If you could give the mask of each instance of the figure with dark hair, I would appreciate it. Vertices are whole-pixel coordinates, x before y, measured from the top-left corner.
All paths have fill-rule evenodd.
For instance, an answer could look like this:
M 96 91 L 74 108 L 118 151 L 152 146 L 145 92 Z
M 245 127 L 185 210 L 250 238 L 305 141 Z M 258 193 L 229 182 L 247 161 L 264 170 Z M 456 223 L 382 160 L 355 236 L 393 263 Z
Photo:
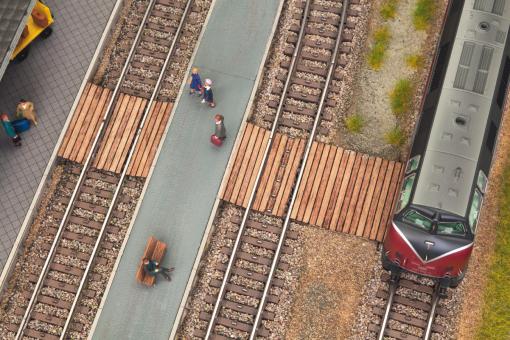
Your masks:
M 144 269 L 145 273 L 152 276 L 157 276 L 155 275 L 160 274 L 163 276 L 169 281 L 171 281 L 170 274 L 174 269 L 175 268 L 167 268 L 160 266 L 159 262 L 145 258 L 143 261 Z

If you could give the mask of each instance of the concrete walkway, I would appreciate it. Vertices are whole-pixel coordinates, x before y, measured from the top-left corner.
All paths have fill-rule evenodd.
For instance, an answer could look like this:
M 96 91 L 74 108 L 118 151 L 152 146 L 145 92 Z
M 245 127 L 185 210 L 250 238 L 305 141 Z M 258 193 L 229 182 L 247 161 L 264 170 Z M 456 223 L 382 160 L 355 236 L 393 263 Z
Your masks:
M 198 98 L 189 96 L 186 91 L 181 96 L 144 198 L 94 333 L 93 339 L 168 339 L 205 229 L 238 131 L 243 118 L 278 10 L 281 1 L 273 0 L 217 0 L 193 64 L 200 67 L 202 78 L 211 78 L 215 82 L 213 86 L 217 107 L 209 110 Z M 156 287 L 148 289 L 135 283 L 135 273 L 147 239 L 151 234 L 165 241 L 170 245 L 163 265 L 175 268 L 171 282 L 159 281 Z M 208 140 L 214 129 L 213 116 L 217 113 L 224 114 L 228 137 L 221 148 L 213 147 Z

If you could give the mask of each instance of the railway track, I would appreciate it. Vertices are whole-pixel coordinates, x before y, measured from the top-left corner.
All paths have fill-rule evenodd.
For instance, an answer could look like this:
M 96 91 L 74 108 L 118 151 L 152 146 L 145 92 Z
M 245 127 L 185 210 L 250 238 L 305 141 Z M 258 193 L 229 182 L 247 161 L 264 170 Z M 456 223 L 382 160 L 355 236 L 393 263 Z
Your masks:
M 380 317 L 380 323 L 371 323 L 368 330 L 377 334 L 377 339 L 382 340 L 387 336 L 393 338 L 403 340 L 417 340 L 422 339 L 426 340 L 430 339 L 433 333 L 443 333 L 444 330 L 442 326 L 434 322 L 437 315 L 446 316 L 446 311 L 438 305 L 440 298 L 444 296 L 445 292 L 441 291 L 438 285 L 432 286 L 408 279 L 399 277 L 392 278 L 388 274 L 384 273 L 381 277 L 383 284 L 388 286 L 387 290 L 380 288 L 377 293 L 377 297 L 385 301 L 385 308 L 375 307 L 373 309 L 374 314 Z
M 242 218 L 234 217 L 231 221 L 239 225 L 237 233 L 230 232 L 226 234 L 233 242 L 233 247 L 223 247 L 221 252 L 229 258 L 228 263 L 218 265 L 215 269 L 221 273 L 222 280 L 212 279 L 210 285 L 217 294 L 206 296 L 207 308 L 200 313 L 199 318 L 207 323 L 207 329 L 195 329 L 194 336 L 209 339 L 269 337 L 270 332 L 264 325 L 265 321 L 274 319 L 275 314 L 265 308 L 267 303 L 277 304 L 280 298 L 271 291 L 275 287 L 281 287 L 283 281 L 275 276 L 279 270 L 285 270 L 289 265 L 281 260 L 281 255 L 292 251 L 285 244 L 287 238 L 297 238 L 296 234 L 288 230 L 290 223 L 290 215 L 305 168 L 307 160 L 326 106 L 337 104 L 328 99 L 328 95 L 338 88 L 332 85 L 334 81 L 341 81 L 341 73 L 337 72 L 337 66 L 344 66 L 345 54 L 350 52 L 351 48 L 348 43 L 352 40 L 352 34 L 345 34 L 349 16 L 359 15 L 349 7 L 359 2 L 345 0 L 332 6 L 323 6 L 320 1 L 306 0 L 299 5 L 301 12 L 294 15 L 301 25 L 292 27 L 298 34 L 286 41 L 290 44 L 285 53 L 292 58 L 281 63 L 282 70 L 277 78 L 283 82 L 282 87 L 276 87 L 271 91 L 281 97 L 268 105 L 275 109 L 275 115 L 265 118 L 273 122 L 271 132 L 258 168 L 253 169 L 259 172 Z M 270 191 L 265 189 L 266 183 L 261 183 L 261 176 L 274 147 L 278 148 L 277 155 L 281 160 L 279 168 L 274 170 L 274 176 L 280 179 Z M 291 146 L 276 140 L 275 133 L 286 128 L 300 129 L 308 135 L 307 143 L 295 143 Z M 274 218 L 273 207 L 281 187 L 289 192 L 291 198 L 280 205 L 284 212 L 282 218 Z M 255 212 L 254 206 L 260 206 L 261 200 L 269 207 L 262 212 Z M 290 170 L 298 174 L 295 182 L 288 182 Z M 268 197 L 256 198 L 259 190 L 266 192 Z M 296 167 L 290 165 L 298 163 Z
M 91 270 L 95 264 L 105 262 L 106 258 L 97 255 L 114 246 L 104 238 L 119 233 L 119 228 L 111 225 L 111 220 L 124 218 L 126 213 L 117 209 L 119 203 L 130 199 L 122 194 L 125 188 L 134 187 L 136 183 L 126 178 L 128 167 L 150 108 L 156 99 L 165 81 L 166 70 L 172 70 L 171 64 L 180 60 L 171 61 L 177 49 L 193 48 L 177 42 L 183 33 L 186 22 L 192 13 L 193 0 L 182 1 L 152 0 L 143 8 L 140 23 L 124 65 L 120 73 L 100 126 L 83 166 L 73 170 L 67 183 L 68 194 L 60 199 L 63 209 L 59 211 L 52 211 L 48 214 L 54 221 L 58 221 L 58 227 L 48 229 L 44 231 L 48 241 L 42 246 L 46 260 L 34 260 L 41 271 L 30 275 L 29 281 L 34 285 L 20 294 L 25 299 L 24 308 L 17 307 L 6 329 L 15 334 L 16 340 L 26 337 L 50 339 L 63 339 L 69 337 L 69 332 L 80 332 L 84 327 L 75 316 L 76 313 L 87 314 L 90 308 L 79 303 L 80 299 L 93 297 L 101 293 L 87 287 L 88 283 L 97 279 L 97 275 Z M 147 99 L 141 117 L 136 123 L 138 129 L 130 143 L 127 156 L 119 174 L 100 171 L 91 167 L 109 123 L 113 123 L 113 109 L 121 93 L 134 95 Z M 166 39 L 152 37 L 154 31 L 163 32 L 168 35 Z M 152 52 L 150 58 L 140 58 L 149 52 Z M 148 72 L 152 72 L 150 77 L 144 77 Z

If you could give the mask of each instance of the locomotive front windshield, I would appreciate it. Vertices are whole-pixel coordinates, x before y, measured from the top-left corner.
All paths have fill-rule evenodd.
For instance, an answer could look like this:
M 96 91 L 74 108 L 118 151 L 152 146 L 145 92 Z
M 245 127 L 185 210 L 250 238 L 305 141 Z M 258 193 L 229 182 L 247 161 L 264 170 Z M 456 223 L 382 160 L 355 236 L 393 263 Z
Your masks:
M 430 233 L 435 234 L 449 236 L 455 236 L 462 237 L 466 236 L 466 227 L 464 223 L 460 221 L 456 221 L 446 217 L 439 216 L 438 220 L 434 220 L 433 218 L 429 217 L 424 213 L 414 209 L 409 209 L 403 213 L 402 217 L 402 221 L 415 227 Z

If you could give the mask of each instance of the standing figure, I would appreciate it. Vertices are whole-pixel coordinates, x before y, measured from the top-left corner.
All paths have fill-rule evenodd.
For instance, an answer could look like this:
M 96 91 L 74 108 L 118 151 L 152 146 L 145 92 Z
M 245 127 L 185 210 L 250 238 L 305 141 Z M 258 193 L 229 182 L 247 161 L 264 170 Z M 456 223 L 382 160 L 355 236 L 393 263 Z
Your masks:
M 4 113 L 2 113 L 0 117 L 2 125 L 6 133 L 11 139 L 15 146 L 21 146 L 21 138 L 16 132 L 9 119 L 8 115 Z
M 149 260 L 148 258 L 144 258 L 143 260 L 144 270 L 148 275 L 155 276 L 158 274 L 160 274 L 165 277 L 168 281 L 171 281 L 170 274 L 173 270 L 174 268 L 169 269 L 161 266 L 160 265 L 157 261 Z
M 210 79 L 205 79 L 205 84 L 204 88 L 203 97 L 202 103 L 209 103 L 207 104 L 211 107 L 215 107 L 216 103 L 215 105 L 213 98 L 212 85 L 212 80 Z
M 199 74 L 199 70 L 197 67 L 193 67 L 191 73 L 190 80 L 189 78 L 190 89 L 190 93 L 188 94 L 192 95 L 196 93 L 200 96 L 202 89 L 202 82 Z
M 218 146 L 222 146 L 223 141 L 226 137 L 226 130 L 223 121 L 224 121 L 224 117 L 220 114 L 216 114 L 214 118 L 215 122 L 215 131 L 213 135 L 211 135 L 211 141 L 214 145 Z
M 18 119 L 23 118 L 27 119 L 32 122 L 36 127 L 37 125 L 37 119 L 33 103 L 24 99 L 20 99 L 16 109 L 16 115 Z

